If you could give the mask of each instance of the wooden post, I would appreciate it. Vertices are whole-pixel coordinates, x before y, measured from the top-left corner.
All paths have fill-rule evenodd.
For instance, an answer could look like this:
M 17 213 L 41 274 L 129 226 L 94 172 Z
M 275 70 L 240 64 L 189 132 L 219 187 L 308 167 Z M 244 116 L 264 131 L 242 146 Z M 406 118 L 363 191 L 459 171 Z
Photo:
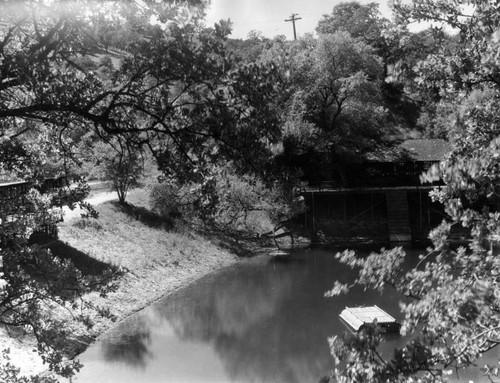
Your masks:
M 420 228 L 421 230 L 423 226 L 422 207 L 422 196 L 420 188 L 419 191 L 419 212 L 420 210 L 419 216 L 420 224 Z
M 315 210 L 315 206 L 314 191 L 312 191 L 312 222 L 313 230 L 316 231 L 316 227 Z
M 307 203 L 305 203 L 305 209 L 304 214 L 305 222 L 304 226 L 307 231 Z M 305 196 L 304 199 L 305 201 Z
M 373 225 L 374 221 L 374 200 L 373 193 L 372 191 L 370 192 L 371 198 L 371 222 Z
M 344 192 L 343 194 L 343 202 L 344 218 L 344 226 L 347 226 L 347 219 L 346 196 Z

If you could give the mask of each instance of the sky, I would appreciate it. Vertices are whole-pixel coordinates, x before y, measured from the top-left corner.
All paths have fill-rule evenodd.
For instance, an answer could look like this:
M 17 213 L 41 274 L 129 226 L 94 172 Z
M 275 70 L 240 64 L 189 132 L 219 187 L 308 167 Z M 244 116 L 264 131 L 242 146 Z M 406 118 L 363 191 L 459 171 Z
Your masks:
M 330 14 L 336 5 L 347 0 L 212 0 L 207 12 L 206 25 L 210 26 L 222 19 L 231 19 L 233 26 L 232 38 L 246 39 L 251 30 L 260 31 L 266 37 L 271 38 L 278 35 L 284 35 L 289 39 L 293 39 L 293 29 L 292 22 L 284 22 L 294 13 L 303 19 L 296 21 L 296 28 L 298 37 L 304 34 L 313 32 L 323 14 Z M 379 9 L 384 17 L 390 18 L 391 12 L 388 5 L 388 0 L 357 0 L 361 3 L 380 2 Z

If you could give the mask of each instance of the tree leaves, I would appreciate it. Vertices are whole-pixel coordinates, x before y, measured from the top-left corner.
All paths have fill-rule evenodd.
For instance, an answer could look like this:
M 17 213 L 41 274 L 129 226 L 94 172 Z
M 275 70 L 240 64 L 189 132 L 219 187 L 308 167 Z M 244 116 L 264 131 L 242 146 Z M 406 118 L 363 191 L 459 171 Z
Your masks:
M 448 158 L 423 177 L 424 181 L 442 180 L 446 185 L 432 193 L 433 198 L 443 203 L 450 218 L 431 232 L 432 246 L 414 268 L 404 272 L 400 267 L 404 252 L 397 250 L 393 253 L 384 250 L 361 260 L 351 253 L 344 253 L 341 261 L 361 269 L 356 284 L 378 288 L 390 284 L 404 296 L 412 299 L 401 306 L 405 317 L 401 332 L 412 338 L 404 348 L 396 350 L 391 360 L 385 362 L 390 368 L 369 376 L 370 381 L 404 381 L 418 378 L 429 381 L 445 381 L 449 374 L 449 367 L 458 370 L 472 366 L 479 357 L 499 344 L 499 315 L 500 293 L 498 288 L 500 269 L 496 244 L 499 221 L 499 197 L 497 192 L 499 181 L 499 147 L 498 95 L 500 90 L 496 77 L 499 65 L 494 34 L 500 23 L 497 6 L 487 2 L 458 2 L 450 1 L 418 1 L 408 5 L 396 4 L 400 17 L 407 16 L 414 19 L 448 23 L 458 31 L 455 45 L 449 46 L 443 55 L 431 55 L 418 66 L 423 91 L 438 92 L 442 103 L 448 102 L 456 107 L 443 108 L 442 123 L 454 144 L 454 149 Z M 373 358 L 357 352 L 359 359 L 341 374 L 348 378 L 353 377 L 352 369 L 359 373 L 366 372 L 366 364 L 380 366 Z M 452 246 L 453 227 L 463 227 L 470 229 L 470 241 L 463 247 Z M 350 356 L 336 346 L 332 351 L 344 359 Z M 486 366 L 485 373 L 495 375 L 498 371 Z

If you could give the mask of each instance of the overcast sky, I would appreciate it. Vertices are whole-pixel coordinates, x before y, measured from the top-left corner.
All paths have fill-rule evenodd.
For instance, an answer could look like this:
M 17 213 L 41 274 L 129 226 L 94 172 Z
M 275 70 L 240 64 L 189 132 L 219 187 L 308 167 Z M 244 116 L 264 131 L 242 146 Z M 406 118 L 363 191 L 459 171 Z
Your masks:
M 296 26 L 298 37 L 308 32 L 313 32 L 323 14 L 330 14 L 334 6 L 347 0 L 212 0 L 212 4 L 208 10 L 206 21 L 207 26 L 212 26 L 216 22 L 222 19 L 230 19 L 233 23 L 233 32 L 231 37 L 246 39 L 249 31 L 254 30 L 261 31 L 264 36 L 271 38 L 277 35 L 285 35 L 289 39 L 293 39 L 293 27 L 291 22 L 285 22 L 284 19 L 289 19 L 292 13 L 297 13 L 301 20 L 296 21 Z M 385 17 L 390 17 L 390 11 L 387 0 L 357 0 L 361 3 L 380 2 L 379 9 Z

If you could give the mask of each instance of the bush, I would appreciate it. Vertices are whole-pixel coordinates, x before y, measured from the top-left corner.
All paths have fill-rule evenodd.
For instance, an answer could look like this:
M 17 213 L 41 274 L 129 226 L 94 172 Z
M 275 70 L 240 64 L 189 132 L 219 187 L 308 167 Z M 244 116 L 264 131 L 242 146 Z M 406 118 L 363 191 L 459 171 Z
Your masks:
M 97 231 L 99 231 L 103 229 L 102 225 L 101 224 L 97 219 L 93 218 L 82 218 L 80 219 L 75 221 L 72 225 L 78 228 L 83 229 L 93 229 Z
M 234 232 L 244 232 L 250 234 L 260 234 L 272 231 L 275 225 L 279 219 L 276 213 L 276 210 L 284 207 L 280 200 L 280 192 L 276 189 L 270 189 L 265 186 L 262 181 L 253 176 L 247 175 L 239 176 L 232 174 L 227 174 L 218 180 L 218 192 L 219 202 L 217 212 L 214 218 L 216 225 L 221 229 Z
M 194 187 L 185 186 L 181 186 L 173 182 L 160 182 L 152 185 L 150 194 L 149 195 L 151 210 L 155 213 L 159 214 L 168 219 L 175 220 L 180 218 L 191 219 L 196 217 L 197 215 L 195 211 L 195 202 L 198 197 Z
M 249 235 L 259 235 L 271 232 L 281 223 L 289 218 L 299 210 L 299 206 L 295 201 L 287 199 L 282 189 L 278 187 L 268 187 L 259 179 L 252 175 L 238 175 L 225 168 L 202 184 L 190 184 L 182 186 L 174 183 L 163 182 L 152 186 L 150 196 L 150 202 L 153 211 L 165 217 L 187 221 L 200 220 L 218 230 Z

